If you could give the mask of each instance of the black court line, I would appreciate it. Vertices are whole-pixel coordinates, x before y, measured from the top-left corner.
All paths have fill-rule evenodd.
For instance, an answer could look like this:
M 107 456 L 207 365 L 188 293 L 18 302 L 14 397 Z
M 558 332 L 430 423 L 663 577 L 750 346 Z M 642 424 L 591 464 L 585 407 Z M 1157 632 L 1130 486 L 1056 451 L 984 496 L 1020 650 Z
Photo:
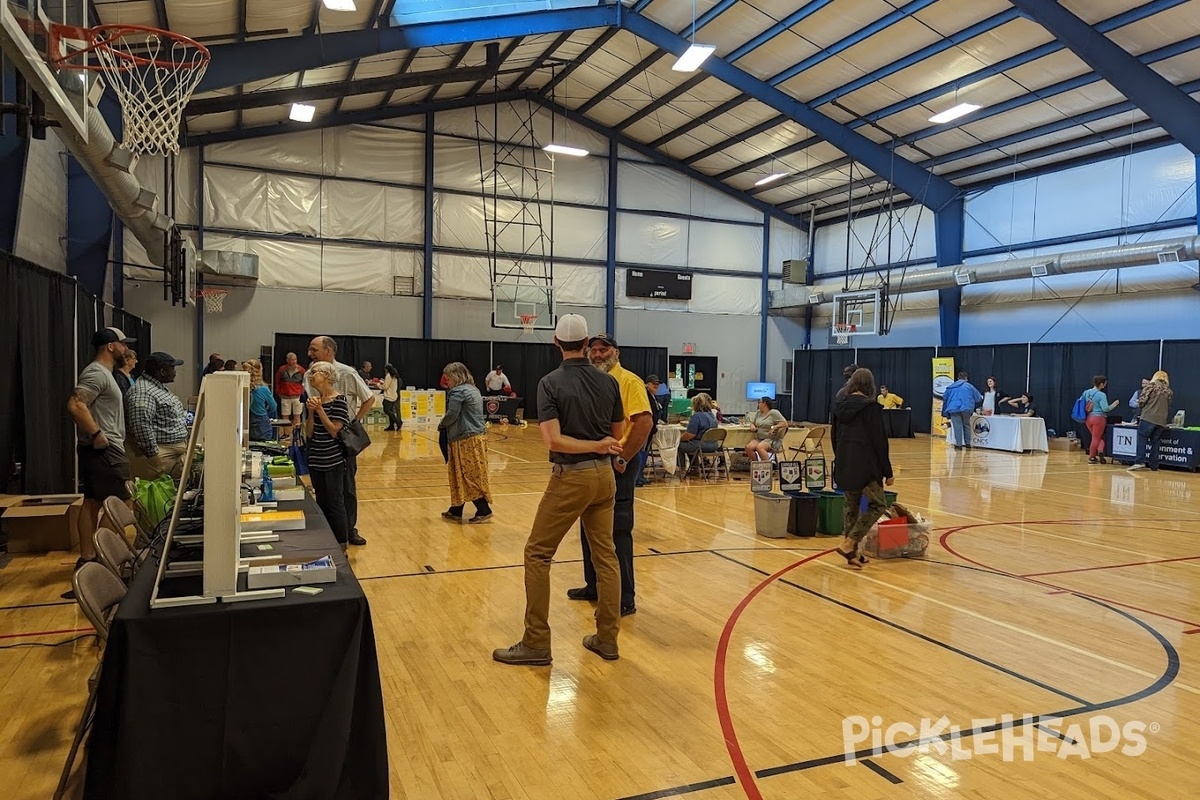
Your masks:
M 1088 704 L 1034 717 L 1026 717 L 979 728 L 959 731 L 896 744 L 897 748 L 917 748 L 974 736 L 997 731 L 1006 727 L 1017 728 L 1029 724 L 1040 725 L 1045 721 L 1059 721 L 1067 717 L 1093 713 L 1137 702 L 1160 692 L 1175 680 L 1180 670 L 1180 661 L 1178 652 L 1167 638 L 1144 621 L 1121 609 L 1091 598 L 1083 599 L 1125 618 L 1151 635 L 1163 650 L 1167 660 L 1166 668 L 1156 681 L 1138 691 L 1120 698 L 1093 704 Z M 756 771 L 755 776 L 760 779 L 782 774 L 845 762 L 854 759 L 861 760 L 886 754 L 869 748 L 855 753 L 842 753 Z M 709 788 L 705 783 L 677 787 L 621 800 L 639 800 L 643 798 L 672 797 Z M 964 569 L 1004 578 L 1024 579 L 985 568 L 926 559 L 927 563 L 958 569 Z M 742 563 L 721 555 L 734 563 Z M 753 567 L 748 568 L 766 575 Z M 692 790 L 689 786 L 701 787 Z
M 939 640 L 833 598 L 819 592 L 786 579 L 781 579 L 777 582 L 800 590 L 852 612 L 915 637 L 923 641 L 969 659 L 1014 678 L 1082 705 L 1088 705 L 1088 701 L 1033 678 Z M 768 577 L 770 573 L 715 551 L 714 555 Z
M 1045 733 L 1061 740 L 1073 746 L 1077 746 L 1078 742 L 1072 738 L 1062 733 L 1039 723 L 1035 727 L 1039 730 Z
M 55 602 L 33 603 L 8 606 L 4 607 L 0 607 L 0 611 L 16 610 L 20 610 L 36 608 L 62 606 L 74 606 L 77 604 L 73 601 L 57 601 Z
M 431 573 L 435 572 L 435 569 L 430 565 L 425 565 L 424 568 L 426 572 Z
M 732 775 L 724 777 L 651 792 L 619 798 L 619 800 L 659 800 L 719 787 L 735 784 L 736 780 Z
M 902 779 L 878 764 L 868 759 L 862 759 L 861 763 L 870 770 L 884 778 L 894 785 L 903 783 Z

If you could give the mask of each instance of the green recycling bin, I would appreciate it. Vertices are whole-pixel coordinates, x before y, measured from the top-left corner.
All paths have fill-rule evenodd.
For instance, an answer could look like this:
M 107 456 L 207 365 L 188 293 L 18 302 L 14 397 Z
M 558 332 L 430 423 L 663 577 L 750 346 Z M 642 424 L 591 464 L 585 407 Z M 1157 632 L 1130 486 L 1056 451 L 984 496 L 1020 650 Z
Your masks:
M 813 493 L 817 496 L 818 510 L 817 532 L 826 535 L 839 535 L 843 534 L 844 494 L 839 491 L 820 491 Z

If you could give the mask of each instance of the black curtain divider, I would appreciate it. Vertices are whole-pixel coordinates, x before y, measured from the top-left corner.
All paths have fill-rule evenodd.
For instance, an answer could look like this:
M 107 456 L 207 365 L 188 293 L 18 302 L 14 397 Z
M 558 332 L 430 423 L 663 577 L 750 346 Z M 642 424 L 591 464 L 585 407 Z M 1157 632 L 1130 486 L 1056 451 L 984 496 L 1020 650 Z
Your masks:
M 107 325 L 104 315 L 105 308 L 102 301 L 88 293 L 82 286 L 76 284 L 76 305 L 78 316 L 76 350 L 76 359 L 77 371 L 81 371 L 83 367 L 91 361 L 94 355 L 94 351 L 91 344 L 91 339 L 95 331 Z
M 132 346 L 139 358 L 139 362 L 144 363 L 145 359 L 154 351 L 151 332 L 151 325 L 143 319 L 118 308 L 114 308 L 111 315 L 112 319 L 111 325 L 121 330 L 128 336 L 137 339 L 136 343 Z M 177 358 L 186 358 L 189 354 L 172 353 Z
M 821 423 L 829 421 L 833 397 L 842 383 L 841 374 L 843 368 L 851 362 L 852 351 L 842 350 L 796 350 L 793 357 L 792 418 L 797 421 L 807 421 Z M 835 374 L 837 382 L 833 383 Z
M 932 420 L 932 360 L 935 354 L 935 348 L 902 348 L 871 350 L 859 349 L 858 354 L 858 365 L 873 371 L 877 385 L 887 385 L 890 391 L 904 398 L 905 405 L 913 410 L 913 430 L 929 434 Z M 834 364 L 831 379 L 830 401 L 842 384 L 841 371 L 845 364 Z
M 537 418 L 537 387 L 542 377 L 556 369 L 562 362 L 561 351 L 552 343 L 495 342 L 493 346 L 494 360 L 503 365 L 513 387 L 519 396 L 525 398 L 525 419 L 532 420 Z
M 17 344 L 22 400 L 19 417 L 25 430 L 23 453 L 17 452 L 23 463 L 25 492 L 35 494 L 69 492 L 74 484 L 74 440 L 71 421 L 66 411 L 66 401 L 73 388 L 76 370 L 75 280 L 67 276 L 43 270 L 14 258 L 17 269 L 11 270 L 6 288 L 16 295 L 19 321 Z
M 443 370 L 446 365 L 456 361 L 465 364 L 474 377 L 477 386 L 482 386 L 484 376 L 495 366 L 490 361 L 490 343 L 484 341 L 437 340 L 390 338 L 388 345 L 391 362 L 400 374 L 403 384 L 423 388 L 438 388 Z M 498 358 L 498 363 L 504 363 L 507 374 L 511 365 Z M 509 380 L 516 384 L 511 375 Z
M 668 355 L 667 348 L 623 346 L 620 349 L 620 364 L 626 369 L 634 373 L 643 379 L 652 374 L 657 375 L 665 384 L 668 370 Z
M 20 372 L 17 346 L 0 347 L 0 491 L 6 491 L 15 471 L 16 463 L 22 458 L 18 454 L 20 443 L 23 449 L 24 434 Z M 12 275 L 21 268 L 12 263 L 8 254 L 0 250 L 0 285 L 6 288 L 0 292 L 0 340 L 14 344 L 18 342 L 19 322 L 18 294 L 13 288 L 16 282 Z

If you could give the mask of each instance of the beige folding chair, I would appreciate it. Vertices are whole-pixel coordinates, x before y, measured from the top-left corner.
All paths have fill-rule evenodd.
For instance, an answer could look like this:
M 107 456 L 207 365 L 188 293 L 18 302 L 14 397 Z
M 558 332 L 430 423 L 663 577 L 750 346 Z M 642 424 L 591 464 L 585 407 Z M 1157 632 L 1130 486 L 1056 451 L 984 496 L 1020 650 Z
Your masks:
M 149 537 L 141 530 L 134 513 L 121 499 L 115 496 L 110 496 L 103 501 L 99 523 L 99 527 L 105 527 L 124 536 L 125 540 L 134 547 L 143 548 L 149 543 Z
M 789 443 L 787 436 L 785 440 L 785 447 L 788 451 L 790 458 L 794 460 L 801 455 L 810 455 L 819 449 L 824 455 L 823 442 L 827 429 L 823 427 L 813 427 L 805 429 L 798 429 L 795 433 L 804 434 Z M 789 437 L 793 432 L 789 431 Z
M 138 553 L 131 547 L 126 539 L 118 533 L 106 527 L 98 527 L 94 537 L 94 542 L 99 560 L 127 585 L 132 578 L 141 562 Z M 143 553 L 149 553 L 147 548 Z
M 720 477 L 720 468 L 724 468 L 725 473 L 724 478 L 729 479 L 729 464 L 724 445 L 727 434 L 726 429 L 712 428 L 703 433 L 700 439 L 701 450 L 695 454 L 698 461 L 701 477 L 707 479 L 710 472 L 715 477 Z M 703 449 L 705 443 L 717 442 L 717 447 L 715 451 L 707 452 Z
M 110 622 L 126 592 L 126 587 L 116 575 L 102 564 L 87 561 L 73 575 L 72 582 L 78 604 L 98 635 L 102 644 L 107 640 Z M 65 792 L 74 762 L 80 746 L 91 725 L 95 710 L 98 685 L 102 662 L 98 662 L 88 679 L 88 696 L 57 787 L 53 795 L 53 800 L 61 800 Z

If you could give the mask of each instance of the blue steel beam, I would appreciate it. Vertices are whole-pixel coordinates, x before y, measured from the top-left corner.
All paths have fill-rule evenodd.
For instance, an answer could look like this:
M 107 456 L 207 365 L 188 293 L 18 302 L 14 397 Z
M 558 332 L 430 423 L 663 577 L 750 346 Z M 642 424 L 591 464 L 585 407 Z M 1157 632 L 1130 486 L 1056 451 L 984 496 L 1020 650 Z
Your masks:
M 812 0 L 797 11 L 775 24 L 734 51 L 727 57 L 728 61 L 733 62 L 792 27 L 831 3 L 833 0 Z M 679 86 L 613 126 L 613 130 L 622 130 L 651 115 L 707 79 L 709 75 L 701 74 L 689 79 Z M 724 0 L 708 12 L 697 19 L 696 28 L 700 29 L 726 10 L 735 0 Z
M 610 28 L 602 33 L 581 53 L 579 57 L 567 64 L 545 84 L 537 91 L 544 96 L 550 96 L 556 86 L 561 82 L 567 79 L 574 71 L 580 67 L 596 52 L 617 34 L 618 28 Z
M 953 92 L 958 92 L 974 84 L 1063 50 L 1064 46 L 1056 42 L 1050 42 L 971 73 L 956 80 L 942 84 L 924 92 L 897 102 L 877 111 L 866 114 L 860 119 L 846 123 L 853 130 L 868 124 L 877 122 L 902 111 L 924 104 Z M 1096 30 L 1106 32 L 1116 30 L 1188 2 L 1190 0 L 1153 0 L 1141 6 L 1097 23 Z M 782 158 L 802 151 L 820 141 L 816 136 L 721 173 L 716 177 L 725 180 L 741 172 L 754 170 L 775 159 Z M 1096 82 L 1100 76 L 1093 76 Z M 820 105 L 814 101 L 813 106 Z
M 626 85 L 629 81 L 642 73 L 666 55 L 664 50 L 656 49 L 609 84 L 576 109 L 581 113 L 586 113 L 609 97 L 612 93 Z
M 434 179 L 435 161 L 435 113 L 430 110 L 425 112 L 424 127 L 424 149 L 423 244 L 422 328 L 423 338 L 427 340 L 433 339 L 434 318 L 433 320 L 434 276 L 433 253 L 435 183 Z
M 103 298 L 109 264 L 109 254 L 113 225 L 113 212 L 104 194 L 74 157 L 69 157 L 67 165 L 67 217 L 69 221 L 69 234 L 66 240 L 67 254 L 67 273 L 74 276 L 87 291 Z M 112 93 L 106 93 L 93 113 L 99 113 L 119 142 L 122 129 L 121 111 Z
M 460 65 L 472 48 L 472 44 L 465 44 L 460 46 L 457 52 L 446 69 L 453 70 Z M 438 92 L 444 84 L 438 83 L 430 89 L 423 99 L 423 103 L 429 103 L 434 101 Z
M 965 238 L 965 200 L 960 197 L 936 213 L 935 219 L 936 261 L 938 268 L 962 264 Z M 959 342 L 962 287 L 956 287 L 939 290 L 939 312 L 940 346 L 957 347 Z
M 1193 153 L 1200 154 L 1200 105 L 1168 81 L 1057 2 L 1049 0 L 1008 0 L 1014 6 L 1049 32 L 1136 105 Z
M 544 68 L 544 62 L 560 47 L 569 40 L 573 32 L 570 31 L 561 33 L 525 70 L 524 69 L 511 84 L 511 88 L 516 89 L 520 88 L 522 83 L 539 70 Z
M 560 114 L 575 123 L 609 139 L 613 145 L 619 144 L 652 160 L 656 163 L 674 170 L 706 186 L 746 204 L 781 221 L 807 231 L 806 223 L 794 215 L 783 212 L 776 207 L 756 199 L 693 168 L 686 166 L 656 150 L 623 134 L 616 132 L 589 118 L 535 93 L 529 93 L 530 98 L 552 112 Z
M 877 174 L 886 176 L 897 186 L 935 210 L 947 204 L 958 194 L 953 185 L 891 152 L 886 148 L 828 118 L 792 97 L 714 55 L 705 62 L 706 71 L 741 92 L 790 117 Z M 688 41 L 646 18 L 633 14 L 626 14 L 621 23 L 623 28 L 662 49 L 679 54 L 688 48 Z
M 319 116 L 312 123 L 295 123 L 289 122 L 266 125 L 249 128 L 191 135 L 182 138 L 181 145 L 185 147 L 214 144 L 338 126 L 370 123 L 390 119 L 423 115 L 429 111 L 442 111 L 473 107 L 485 100 L 489 102 L 508 102 L 526 99 L 528 93 L 524 91 L 509 90 L 492 95 L 458 98 L 436 101 L 426 104 L 412 104 L 401 106 L 391 106 Z
M 211 60 L 209 68 L 196 91 L 200 93 L 231 87 L 248 82 L 385 53 L 427 47 L 444 47 L 493 40 L 594 28 L 616 26 L 623 14 L 621 5 L 612 4 L 589 7 L 423 24 L 399 28 L 376 28 L 214 45 L 210 46 Z
M 816 66 L 875 35 L 917 12 L 933 4 L 936 0 L 910 0 L 906 5 L 887 14 L 869 25 L 864 27 L 766 80 L 765 84 L 774 88 L 804 71 Z M 658 145 L 664 144 L 714 119 L 714 111 L 702 117 L 691 121 L 657 140 Z M 719 109 L 722 114 L 732 110 L 751 98 L 740 97 L 722 105 Z M 628 15 L 623 24 L 631 22 L 636 15 Z
M 498 69 L 502 69 L 505 62 L 520 45 L 523 41 L 523 37 L 516 37 L 510 43 L 500 54 Z M 476 94 L 490 79 L 485 79 L 477 82 L 466 93 L 468 96 Z

